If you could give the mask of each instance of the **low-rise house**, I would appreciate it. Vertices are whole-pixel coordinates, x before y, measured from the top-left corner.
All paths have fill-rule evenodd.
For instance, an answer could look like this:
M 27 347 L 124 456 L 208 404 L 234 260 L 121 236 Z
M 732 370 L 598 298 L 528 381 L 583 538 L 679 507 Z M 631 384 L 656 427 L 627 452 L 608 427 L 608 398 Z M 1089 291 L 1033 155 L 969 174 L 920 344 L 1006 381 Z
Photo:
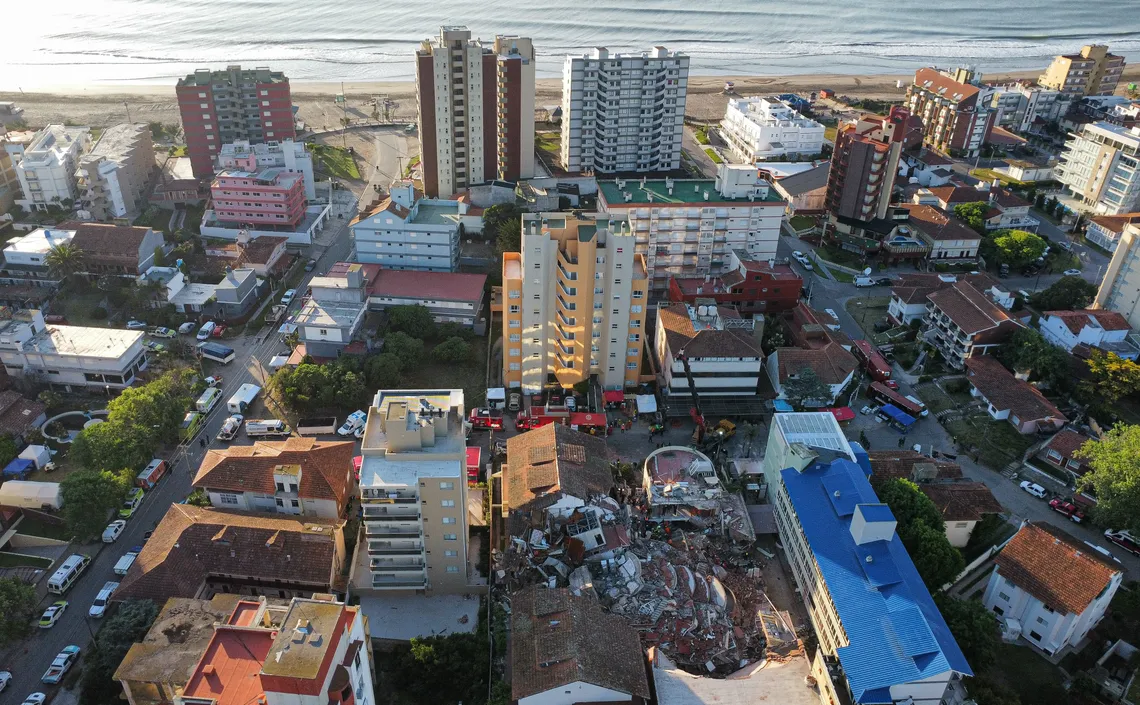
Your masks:
M 388 269 L 402 269 L 443 272 L 453 272 L 458 269 L 460 228 L 460 222 L 467 212 L 468 204 L 462 201 L 426 198 L 416 189 L 411 181 L 400 181 L 392 184 L 387 198 L 373 205 L 367 213 L 363 213 L 350 222 L 350 230 L 354 239 L 353 258 L 357 262 L 379 264 Z
M 960 221 L 929 205 L 906 205 L 909 216 L 906 226 L 899 226 L 896 231 L 906 227 L 912 228 L 929 247 L 928 259 L 941 261 L 954 260 L 976 260 L 981 242 L 980 235 Z M 885 246 L 890 246 L 891 239 L 887 239 Z
M 341 262 L 333 266 L 325 276 L 315 277 L 310 280 L 311 297 L 306 301 L 293 320 L 309 355 L 319 358 L 334 358 L 342 352 L 365 352 L 364 344 L 355 341 L 367 311 L 367 292 L 371 282 L 380 272 L 380 266 Z
M 206 493 L 214 508 L 310 516 L 332 519 L 341 517 L 354 493 L 353 458 L 356 454 L 355 443 L 348 441 L 320 441 L 306 437 L 294 437 L 282 442 L 259 442 L 246 446 L 234 446 L 208 450 L 191 484 Z
M 1052 165 L 1020 159 L 1006 159 L 1006 166 L 998 168 L 994 171 L 1005 174 L 1011 179 L 1023 182 L 1051 181 L 1054 177 Z
M 105 390 L 111 388 L 120 389 L 131 385 L 140 371 L 146 369 L 148 361 L 141 331 L 46 324 L 39 310 L 14 311 L 0 308 L 0 358 L 8 375 L 25 377 L 71 392 L 74 388 L 89 387 Z
M 251 268 L 240 268 L 227 270 L 222 280 L 214 286 L 214 296 L 221 315 L 226 318 L 239 318 L 249 313 L 258 300 L 258 283 L 255 271 Z
M 75 228 L 75 234 L 71 241 L 72 246 L 81 251 L 84 272 L 91 276 L 116 275 L 138 276 L 154 265 L 155 252 L 164 246 L 163 234 L 148 227 L 114 225 L 95 223 L 80 223 Z
M 1074 310 L 1045 311 L 1037 324 L 1041 332 L 1047 341 L 1072 353 L 1075 347 L 1082 344 L 1108 352 L 1114 353 L 1123 358 L 1135 360 L 1140 356 L 1140 350 L 1129 338 L 1132 328 L 1123 315 L 1114 311 L 1087 309 Z
M 288 237 L 264 235 L 247 241 L 241 240 L 231 243 L 206 245 L 207 258 L 215 258 L 226 266 L 233 268 L 245 267 L 252 269 L 259 277 L 266 278 L 283 274 L 290 260 L 286 258 Z
M 343 591 L 344 584 L 341 572 L 345 559 L 344 522 L 314 517 L 291 517 L 203 508 L 187 504 L 175 504 L 170 507 L 122 581 L 114 596 L 115 600 L 146 599 L 162 602 L 172 597 L 209 598 L 218 593 L 308 597 L 316 593 Z
M 1026 522 L 994 559 L 997 569 L 991 574 L 982 599 L 984 605 L 998 615 L 1007 638 L 1023 637 L 1047 654 L 1055 654 L 1067 647 L 1078 645 L 1100 621 L 1122 581 L 1123 570 L 1111 560 L 1072 536 L 1049 524 Z
M 1023 326 L 991 298 L 966 281 L 961 281 L 927 295 L 927 312 L 923 320 L 926 339 L 933 343 L 939 350 L 948 364 L 955 369 L 961 369 L 968 359 L 987 354 L 989 350 L 1005 342 L 1013 332 Z
M 150 305 L 156 309 L 172 304 L 178 313 L 201 313 L 214 301 L 215 286 L 206 284 L 187 284 L 185 275 L 180 269 L 173 267 L 151 267 L 137 279 L 137 286 L 150 289 L 151 294 Z
M 1075 453 L 1087 443 L 1091 442 L 1095 439 L 1066 427 L 1053 436 L 1050 440 L 1038 453 L 1038 457 L 1076 477 L 1082 476 L 1092 470 L 1084 460 L 1075 457 Z
M 1014 229 L 1036 233 L 1040 225 L 1040 221 L 1030 215 L 1031 203 L 1006 189 L 995 186 L 989 189 L 988 199 L 989 209 L 985 216 L 985 228 L 989 231 L 1008 229 Z
M 851 381 L 859 365 L 854 356 L 838 344 L 830 341 L 820 348 L 810 349 L 787 347 L 779 348 L 770 355 L 766 363 L 767 373 L 778 398 L 787 399 L 784 385 L 789 379 L 796 378 L 804 371 L 810 369 L 829 388 L 829 397 L 825 399 L 802 400 L 808 405 L 825 406 L 833 404 L 840 393 Z
M 485 326 L 486 275 L 473 273 L 429 272 L 404 270 L 381 269 L 369 287 L 368 298 L 369 310 L 382 311 L 392 306 L 409 305 L 424 305 L 432 314 L 437 323 L 456 323 L 477 328 L 476 332 L 481 332 L 479 323 Z
M 677 303 L 658 307 L 656 334 L 653 349 L 659 364 L 663 391 L 667 396 L 690 399 L 690 377 L 700 395 L 755 395 L 762 370 L 763 356 L 759 338 L 755 333 L 753 320 L 743 319 L 732 308 L 718 307 L 699 298 L 696 305 Z
M 771 260 L 752 259 L 743 249 L 732 249 L 728 253 L 722 274 L 703 277 L 686 277 L 670 276 L 668 295 L 669 301 L 695 304 L 698 298 L 711 299 L 718 305 L 732 306 L 743 315 L 756 314 L 778 313 L 793 309 L 799 300 L 804 281 L 789 265 Z
M 29 431 L 40 428 L 46 420 L 46 406 L 40 402 L 27 399 L 18 392 L 11 390 L 0 392 L 0 435 L 10 436 L 16 440 L 18 446 L 22 444 Z
M 1140 212 L 1133 212 L 1116 215 L 1093 215 L 1088 218 L 1085 236 L 1090 242 L 1111 252 L 1115 251 L 1126 226 L 1133 223 L 1140 223 Z
M 966 359 L 967 379 L 971 386 L 971 395 L 979 398 L 986 403 L 988 413 L 996 420 L 1007 420 L 1019 433 L 1030 434 L 1040 431 L 1060 428 L 1069 420 L 1035 388 L 1026 382 L 1016 378 L 995 358 L 987 356 L 978 356 Z
M 575 705 L 579 703 L 645 703 L 651 699 L 646 673 L 645 659 L 637 632 L 625 618 L 603 611 L 594 599 L 573 595 L 569 589 L 530 586 L 511 595 L 511 699 L 521 705 Z
M 812 168 L 774 181 L 773 188 L 787 200 L 787 215 L 814 215 L 824 213 L 828 178 L 830 163 L 826 161 Z
M 46 262 L 47 255 L 55 248 L 61 245 L 71 243 L 75 235 L 75 230 L 51 229 L 38 228 L 29 233 L 10 239 L 4 247 L 3 252 L 4 261 L 0 273 L 0 284 L 8 286 L 23 286 L 44 287 L 50 290 L 57 286 L 60 281 L 59 276 L 51 271 Z
M 966 282 L 980 292 L 991 291 L 997 296 L 1003 299 L 1007 296 L 1007 292 L 1002 291 L 997 280 L 986 274 L 967 274 L 963 275 L 945 274 L 916 274 L 901 274 L 896 280 L 891 290 L 891 298 L 888 308 L 888 319 L 898 325 L 907 325 L 924 317 L 927 313 L 928 295 L 951 286 L 960 281 Z
M 729 99 L 725 115 L 721 122 L 719 131 L 726 143 L 735 161 L 746 164 L 760 163 L 767 160 L 776 160 L 789 156 L 813 156 L 819 154 L 825 141 L 825 128 L 822 124 L 803 116 L 785 102 L 775 98 L 745 97 Z
M 917 153 L 905 153 L 902 158 L 909 171 L 909 178 L 915 180 L 910 182 L 926 188 L 942 186 L 949 183 L 953 173 L 951 167 L 954 162 L 950 159 L 932 150 L 923 148 Z

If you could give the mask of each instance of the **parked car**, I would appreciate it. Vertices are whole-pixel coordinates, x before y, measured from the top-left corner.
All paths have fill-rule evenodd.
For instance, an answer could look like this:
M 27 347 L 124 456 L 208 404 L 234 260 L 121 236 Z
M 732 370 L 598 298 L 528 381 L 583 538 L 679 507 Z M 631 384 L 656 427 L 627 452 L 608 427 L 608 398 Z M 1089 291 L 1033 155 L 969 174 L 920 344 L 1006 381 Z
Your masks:
M 121 519 L 112 522 L 108 525 L 102 535 L 102 541 L 105 543 L 114 543 L 124 530 L 126 526 L 126 521 Z
M 345 420 L 344 424 L 337 430 L 337 434 L 343 436 L 353 435 L 358 427 L 362 427 L 365 423 L 367 418 L 367 413 L 362 410 L 358 410 L 349 415 Z
M 208 387 L 216 387 L 220 385 L 223 381 L 223 377 L 219 375 L 215 375 L 213 376 L 208 376 L 203 380 Z
M 208 340 L 218 325 L 212 321 L 209 321 L 203 325 L 196 335 L 196 339 L 202 341 Z
M 1079 509 L 1076 505 L 1071 502 L 1063 500 L 1059 498 L 1055 498 L 1049 502 L 1049 506 L 1055 511 L 1064 515 L 1074 522 L 1079 523 L 1083 521 L 1085 515 Z
M 573 395 L 568 395 L 565 400 L 565 405 L 568 410 L 572 412 L 577 411 L 577 398 Z
M 146 329 L 147 325 L 144 321 L 134 320 L 129 320 L 126 324 L 126 328 L 130 330 L 142 330 Z
M 128 493 L 122 507 L 119 511 L 119 517 L 123 519 L 127 519 L 131 518 L 141 503 L 144 495 L 144 491 L 141 487 L 137 487 Z
M 863 276 L 859 276 L 854 279 L 854 285 L 858 288 L 863 288 L 875 286 L 876 280 L 869 277 Z
M 900 387 L 898 382 L 892 379 L 888 379 L 882 383 L 888 388 L 894 391 L 899 391 Z
M 57 623 L 64 613 L 69 605 L 68 601 L 64 600 L 60 600 L 55 602 L 46 609 L 39 620 L 39 627 L 42 629 L 48 629 L 52 627 Z
M 42 677 L 41 682 L 49 684 L 56 684 L 61 682 L 62 678 L 78 659 L 80 651 L 80 647 L 76 645 L 68 645 L 59 653 Z
M 196 325 L 194 321 L 188 321 L 181 324 L 178 328 L 178 333 L 183 334 L 188 334 L 194 331 Z
M 46 700 L 46 695 L 41 692 L 33 692 L 27 696 L 27 698 L 23 701 L 22 705 L 43 705 Z
M 283 293 L 281 300 L 281 304 L 288 306 L 292 302 L 296 295 L 296 289 L 288 289 Z
M 1140 542 L 1131 534 L 1126 530 L 1121 530 L 1115 531 L 1111 529 L 1106 529 L 1104 533 L 1105 538 L 1116 545 L 1134 555 L 1140 556 Z
M 1058 245 L 1061 249 L 1067 252 L 1073 252 L 1073 247 L 1071 243 L 1067 241 L 1061 241 Z
M 1000 265 L 998 274 L 1000 278 L 1005 278 L 1009 276 L 1010 272 L 1010 268 L 1009 264 L 1004 263 Z
M 304 271 L 307 272 L 313 271 L 315 269 L 317 262 L 315 259 L 309 259 L 306 263 L 304 267 Z
M 1035 483 L 1028 481 L 1022 481 L 1019 485 L 1021 489 L 1034 496 L 1040 498 L 1044 498 L 1046 495 L 1046 490 L 1041 486 Z
M 509 394 L 507 407 L 509 411 L 516 412 L 521 409 L 521 394 L 517 392 L 513 392 Z
M 12 675 L 9 671 L 0 671 L 0 692 L 3 692 L 11 681 Z
M 796 260 L 806 271 L 813 271 L 813 267 L 809 259 L 801 252 L 797 250 L 792 252 L 792 258 Z
M 889 277 L 881 277 L 876 280 L 876 285 L 881 286 L 890 286 L 893 284 L 893 280 Z
M 176 331 L 172 329 L 164 327 L 158 327 L 149 332 L 152 337 L 167 338 L 174 338 L 176 335 Z
M 1063 272 L 1063 276 L 1081 276 L 1081 271 L 1077 269 L 1068 269 Z
M 155 342 L 157 341 L 148 340 L 144 342 L 144 347 L 149 350 L 153 352 L 161 352 L 165 351 L 166 347 L 161 343 Z

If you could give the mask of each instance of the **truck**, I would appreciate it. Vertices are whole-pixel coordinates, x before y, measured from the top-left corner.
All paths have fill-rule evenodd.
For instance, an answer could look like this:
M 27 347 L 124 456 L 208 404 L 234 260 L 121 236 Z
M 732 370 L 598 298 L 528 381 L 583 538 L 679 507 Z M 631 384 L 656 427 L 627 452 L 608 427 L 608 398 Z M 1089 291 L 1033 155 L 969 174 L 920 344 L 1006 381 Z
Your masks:
M 116 563 L 113 569 L 113 571 L 116 575 L 125 576 L 133 564 L 138 555 L 138 553 L 134 551 L 130 551 L 120 558 Z
M 199 355 L 203 358 L 226 364 L 234 360 L 236 355 L 234 350 L 230 348 L 216 343 L 208 342 L 198 343 L 197 348 Z
M 1134 555 L 1140 556 L 1140 542 L 1126 530 L 1118 530 L 1106 529 L 1104 533 L 1105 538 L 1116 545 Z
M 555 415 L 546 414 L 541 408 L 533 407 L 530 411 L 520 412 L 516 419 L 516 429 L 520 431 L 524 431 L 542 427 L 551 423 L 565 423 L 568 419 L 567 414 Z
M 266 323 L 275 323 L 281 320 L 287 307 L 286 305 L 280 304 L 275 304 L 265 316 Z
M 312 417 L 298 419 L 296 430 L 301 435 L 309 435 L 332 434 L 336 432 L 337 426 L 337 417 Z
M 216 437 L 216 440 L 225 442 L 232 441 L 237 435 L 241 428 L 243 417 L 240 415 L 235 415 L 227 418 Z
M 914 418 L 925 415 L 926 410 L 924 405 L 917 404 L 895 391 L 890 389 L 880 382 L 872 382 L 868 388 L 867 393 L 870 398 L 882 404 L 891 404 Z
M 222 395 L 221 390 L 216 387 L 208 387 L 195 403 L 196 410 L 204 415 L 209 413 L 216 406 Z
M 504 426 L 503 419 L 503 413 L 501 409 L 479 408 L 475 408 L 470 411 L 469 421 L 473 429 L 478 430 L 503 430 Z
M 204 423 L 205 416 L 196 411 L 191 411 L 185 415 L 179 429 L 179 438 L 186 440 L 194 438 Z
M 857 339 L 852 341 L 853 345 L 852 352 L 872 379 L 883 383 L 891 377 L 891 367 L 887 361 L 870 342 L 864 339 Z
M 285 422 L 275 419 L 266 419 L 262 420 L 253 420 L 247 421 L 245 426 L 247 436 L 252 438 L 263 437 L 286 437 L 291 434 L 291 430 Z
M 148 490 L 153 489 L 156 485 L 166 473 L 168 469 L 168 465 L 166 461 L 161 459 L 152 459 L 144 469 L 137 474 L 135 482 L 136 486 Z
M 243 414 L 247 411 L 249 407 L 261 392 L 261 388 L 256 385 L 247 383 L 241 385 L 235 393 L 231 396 L 227 402 L 227 408 L 231 413 L 238 414 Z

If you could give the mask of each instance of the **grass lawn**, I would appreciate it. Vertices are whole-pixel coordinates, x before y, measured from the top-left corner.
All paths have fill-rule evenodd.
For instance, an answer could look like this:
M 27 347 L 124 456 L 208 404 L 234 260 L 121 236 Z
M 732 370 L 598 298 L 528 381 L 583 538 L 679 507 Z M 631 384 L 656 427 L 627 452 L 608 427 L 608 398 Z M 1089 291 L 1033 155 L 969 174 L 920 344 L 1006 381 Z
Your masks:
M 846 310 L 859 324 L 869 338 L 874 334 L 874 323 L 885 318 L 889 307 L 890 297 L 858 297 L 847 300 Z
M 844 283 L 853 283 L 854 279 L 854 276 L 844 272 L 839 271 L 835 271 L 829 270 L 836 281 Z
M 545 153 L 550 162 L 554 164 L 560 163 L 561 156 L 560 153 L 560 132 L 537 132 L 535 136 L 535 148 Z
M 794 230 L 799 231 L 815 226 L 817 222 L 817 219 L 813 217 L 797 215 L 790 218 L 789 223 Z
M 816 255 L 825 261 L 851 268 L 862 268 L 862 257 L 832 245 L 823 245 L 815 249 Z
M 411 175 L 414 168 L 419 165 L 421 160 L 419 155 L 415 155 L 409 159 L 408 163 L 404 169 L 404 177 L 408 177 Z
M 319 168 L 326 174 L 343 179 L 360 180 L 361 177 L 353 155 L 344 149 L 328 145 L 314 145 L 310 148 Z
M 958 403 L 954 401 L 951 397 L 935 384 L 927 384 L 916 388 L 915 393 L 918 398 L 922 400 L 932 414 L 936 414 L 944 410 L 956 407 Z
M 837 135 L 837 127 L 833 126 L 825 127 L 825 139 L 826 141 L 834 143 L 835 139 Z
M 96 290 L 85 292 L 68 292 L 63 296 L 57 297 L 57 303 L 62 305 L 62 313 L 70 325 L 107 327 L 106 318 L 96 319 L 92 317 L 92 313 L 106 297 L 106 293 Z
M 970 452 L 976 456 L 978 462 L 996 471 L 1000 471 L 1011 462 L 1021 459 L 1022 454 L 1034 443 L 1034 435 L 1025 436 L 1019 433 L 1006 421 L 995 421 L 984 411 L 961 418 L 948 420 L 943 425 L 964 450 L 968 450 L 973 446 L 976 450 Z
M 1063 689 L 1060 671 L 1028 646 L 1000 643 L 994 666 L 982 674 L 990 680 L 1002 683 L 1019 694 L 1022 703 L 1037 705 L 1064 705 L 1069 702 L 1068 693 Z
M 697 142 L 702 145 L 706 145 L 711 144 L 708 135 L 707 128 L 703 127 L 694 129 L 694 135 Z
M 146 209 L 134 222 L 135 226 L 146 226 L 168 235 L 170 234 L 169 225 L 172 213 L 171 211 L 152 206 Z
M 714 164 L 722 164 L 723 160 L 717 152 L 711 148 L 705 148 L 704 151 L 707 154 Z
M 406 388 L 463 388 L 465 403 L 473 408 L 484 404 L 486 395 L 487 351 L 486 339 L 476 338 L 471 343 L 473 353 L 471 362 L 461 365 L 433 362 L 430 357 L 430 348 L 425 350 L 424 363 L 418 368 L 404 372 L 402 384 Z
M 25 514 L 24 517 L 16 528 L 18 533 L 65 541 L 72 539 L 72 532 L 63 524 L 56 525 Z
M 0 567 L 8 568 L 15 567 L 31 567 L 45 569 L 49 568 L 53 562 L 49 559 L 36 556 L 26 556 L 5 552 L 0 552 Z
M 990 182 L 997 178 L 1005 186 L 1023 187 L 1026 184 L 1005 174 L 996 171 L 992 169 L 980 168 L 970 171 L 971 175 L 977 178 Z

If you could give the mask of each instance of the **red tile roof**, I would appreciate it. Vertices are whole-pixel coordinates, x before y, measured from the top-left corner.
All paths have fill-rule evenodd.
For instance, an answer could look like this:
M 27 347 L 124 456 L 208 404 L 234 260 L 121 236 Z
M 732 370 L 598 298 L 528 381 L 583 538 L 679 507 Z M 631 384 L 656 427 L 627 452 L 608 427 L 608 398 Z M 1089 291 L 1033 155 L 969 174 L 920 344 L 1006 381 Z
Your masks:
M 1055 435 L 1048 443 L 1045 448 L 1047 450 L 1053 450 L 1059 453 L 1065 459 L 1071 459 L 1076 451 L 1081 448 L 1084 444 L 1093 440 L 1093 439 L 1085 435 L 1070 429 L 1063 429 Z
M 504 502 L 512 513 L 518 510 L 541 509 L 553 504 L 566 495 L 583 500 L 594 495 L 607 494 L 614 484 L 608 465 L 609 451 L 603 438 L 579 432 L 559 424 L 550 424 L 506 440 L 509 468 L 504 477 Z
M 984 515 L 1001 513 L 1004 509 L 994 496 L 988 486 L 981 482 L 935 482 L 920 484 L 920 488 L 939 510 L 944 521 L 980 521 Z
M 183 689 L 183 697 L 211 701 L 217 705 L 250 705 L 260 700 L 265 692 L 260 676 L 262 665 L 269 655 L 277 632 L 265 629 L 244 629 L 227 626 L 218 626 L 197 667 Z
M 1010 191 L 1003 188 L 995 188 L 990 191 L 993 195 L 993 201 L 1004 209 L 1009 208 L 1028 207 L 1032 205 L 1029 201 L 1024 199 Z
M 957 219 L 949 216 L 940 210 L 928 205 L 903 205 L 909 211 L 910 223 L 933 241 L 950 240 L 980 241 L 980 235 Z
M 377 275 L 369 288 L 369 295 L 377 297 L 406 298 L 419 300 L 478 301 L 483 297 L 486 278 L 486 274 L 434 272 L 382 269 Z
M 787 347 L 776 350 L 779 379 L 781 385 L 789 378 L 797 375 L 805 369 L 812 369 L 822 382 L 829 385 L 841 383 L 859 366 L 854 356 L 837 344 L 830 343 L 819 349 L 807 349 Z
M 1100 215 L 1090 216 L 1090 220 L 1109 232 L 1118 233 L 1122 232 L 1125 226 L 1132 223 L 1140 222 L 1140 212 L 1134 212 L 1114 216 Z
M 133 260 L 137 264 L 141 245 L 151 229 L 147 227 L 120 226 L 98 223 L 81 223 L 75 229 L 76 233 L 71 244 L 81 250 L 88 259 L 100 260 L 105 258 L 114 259 L 124 258 Z M 150 252 L 143 255 L 149 256 Z
M 932 68 L 921 68 L 916 71 L 915 75 L 914 84 L 918 87 L 931 92 L 952 103 L 957 103 L 977 95 L 979 91 L 978 87 L 956 81 Z
M 227 447 L 208 451 L 193 481 L 193 486 L 219 491 L 273 494 L 275 490 L 274 468 L 283 465 L 300 465 L 301 473 L 298 495 L 303 499 L 334 500 L 341 509 L 353 493 L 352 459 L 355 455 L 355 443 L 348 441 L 321 441 L 306 437 L 294 437 L 280 442 L 256 442 L 252 445 Z
M 929 191 L 942 202 L 950 206 L 967 203 L 988 201 L 988 193 L 980 191 L 972 187 L 953 185 L 953 184 L 930 188 Z
M 1048 524 L 1027 522 L 994 559 L 999 575 L 1027 592 L 1054 610 L 1069 614 L 1081 614 L 1121 571 L 1077 539 Z
M 1078 335 L 1090 323 L 1090 319 L 1094 319 L 1104 331 L 1110 331 L 1131 330 L 1131 326 L 1121 314 L 1114 311 L 1086 309 L 1067 311 L 1069 310 L 1047 311 L 1043 313 L 1046 318 L 1053 317 L 1059 318 L 1074 335 Z
M 867 451 L 872 471 L 871 481 L 874 485 L 893 479 L 912 479 L 915 466 L 921 464 L 933 465 L 936 471 L 935 479 L 942 480 L 962 478 L 962 468 L 956 463 L 939 459 L 934 459 L 915 451 L 907 449 L 889 450 Z
M 661 305 L 658 309 L 658 324 L 664 329 L 670 352 L 675 356 L 683 349 L 689 358 L 710 357 L 763 357 L 759 343 L 753 336 L 751 331 L 736 329 L 707 329 L 695 330 L 686 304 L 676 303 L 668 305 Z M 721 314 L 737 313 L 731 309 L 723 309 Z
M 1067 420 L 1065 416 L 1035 388 L 1026 382 L 1017 379 L 995 358 L 988 356 L 974 356 L 966 359 L 967 379 L 998 411 L 1009 410 L 1010 414 L 1018 417 L 1021 422 L 1054 419 Z
M 971 335 L 996 327 L 1002 323 L 1015 320 L 1003 309 L 967 282 L 957 282 L 951 286 L 928 295 L 928 299 L 967 335 Z
M 0 433 L 15 436 L 22 436 L 32 428 L 33 422 L 45 413 L 46 406 L 39 402 L 26 399 L 18 392 L 10 390 L 0 393 Z

